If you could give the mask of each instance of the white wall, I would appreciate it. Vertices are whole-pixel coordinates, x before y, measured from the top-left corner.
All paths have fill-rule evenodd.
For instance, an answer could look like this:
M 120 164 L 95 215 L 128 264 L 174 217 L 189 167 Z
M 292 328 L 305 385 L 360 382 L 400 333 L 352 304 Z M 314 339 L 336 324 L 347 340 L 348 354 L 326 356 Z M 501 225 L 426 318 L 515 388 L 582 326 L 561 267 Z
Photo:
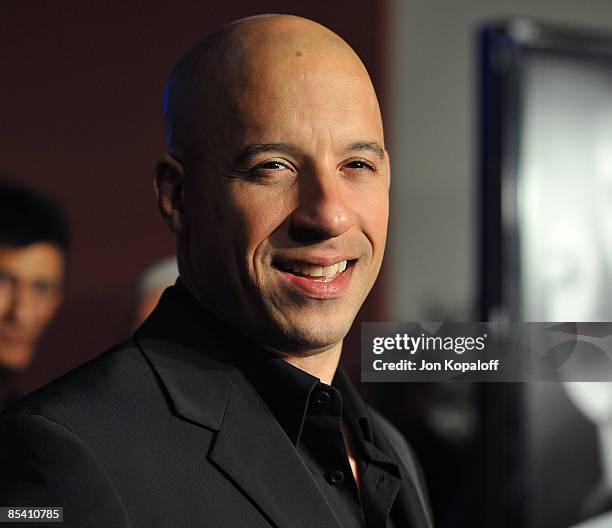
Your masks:
M 389 292 L 392 296 L 391 314 L 394 320 L 456 319 L 467 320 L 473 317 L 477 291 L 476 267 L 477 263 L 477 123 L 475 29 L 484 21 L 512 15 L 532 16 L 553 23 L 612 30 L 612 0 L 573 1 L 567 0 L 470 0 L 392 0 L 392 41 L 390 115 L 386 115 L 387 137 L 392 163 L 392 198 L 391 231 L 387 256 Z

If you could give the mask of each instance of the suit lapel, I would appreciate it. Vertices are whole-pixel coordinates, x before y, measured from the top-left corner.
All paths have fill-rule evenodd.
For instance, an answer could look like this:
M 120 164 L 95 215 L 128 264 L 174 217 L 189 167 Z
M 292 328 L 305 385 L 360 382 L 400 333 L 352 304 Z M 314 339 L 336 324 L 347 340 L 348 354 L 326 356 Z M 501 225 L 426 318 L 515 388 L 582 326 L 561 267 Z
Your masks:
M 209 460 L 233 481 L 259 508 L 272 524 L 278 527 L 313 528 L 341 528 L 339 523 L 290 440 L 267 406 L 239 370 L 232 365 L 215 336 L 207 331 L 166 294 L 149 321 L 135 335 L 135 340 L 161 382 L 176 414 L 189 422 L 217 431 L 212 447 L 208 454 Z
M 321 527 L 339 528 L 340 525 L 293 445 L 270 411 L 238 372 L 237 381 L 233 386 L 222 425 L 209 458 L 234 480 L 255 501 L 277 526 L 302 528 Z

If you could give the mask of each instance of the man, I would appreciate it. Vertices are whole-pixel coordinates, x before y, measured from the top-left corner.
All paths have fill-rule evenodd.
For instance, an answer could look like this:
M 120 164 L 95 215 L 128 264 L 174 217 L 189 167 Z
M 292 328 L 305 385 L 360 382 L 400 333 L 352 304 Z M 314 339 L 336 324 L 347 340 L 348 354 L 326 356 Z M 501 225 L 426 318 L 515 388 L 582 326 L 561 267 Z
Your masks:
M 389 167 L 377 99 L 363 64 L 343 40 L 322 26 L 298 17 L 270 15 L 240 20 L 217 31 L 191 50 L 173 70 L 165 90 L 167 152 L 157 166 L 156 184 L 160 213 L 176 235 L 180 278 L 132 339 L 36 394 L 3 419 L 0 453 L 8 453 L 0 466 L 1 505 L 54 505 L 64 507 L 64 526 L 225 527 L 425 527 L 431 525 L 422 481 L 407 445 L 393 427 L 363 403 L 338 365 L 342 342 L 379 271 L 385 243 L 388 211 Z
M 57 310 L 62 300 L 68 242 L 68 232 L 65 219 L 57 206 L 45 197 L 17 184 L 1 181 L 0 186 L 0 410 L 16 397 L 12 387 L 19 375 L 31 365 L 39 339 Z

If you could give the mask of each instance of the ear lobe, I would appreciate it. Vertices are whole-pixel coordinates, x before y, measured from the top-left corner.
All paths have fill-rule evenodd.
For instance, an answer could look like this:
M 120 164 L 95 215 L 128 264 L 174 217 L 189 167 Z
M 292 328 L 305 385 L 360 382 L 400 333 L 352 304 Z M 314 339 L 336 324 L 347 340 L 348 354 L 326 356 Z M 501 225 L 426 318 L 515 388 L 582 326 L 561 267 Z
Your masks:
M 166 153 L 157 164 L 155 168 L 155 175 L 154 184 L 159 210 L 163 219 L 173 232 L 177 234 L 184 232 L 186 227 L 183 198 L 184 171 L 181 163 L 172 156 Z

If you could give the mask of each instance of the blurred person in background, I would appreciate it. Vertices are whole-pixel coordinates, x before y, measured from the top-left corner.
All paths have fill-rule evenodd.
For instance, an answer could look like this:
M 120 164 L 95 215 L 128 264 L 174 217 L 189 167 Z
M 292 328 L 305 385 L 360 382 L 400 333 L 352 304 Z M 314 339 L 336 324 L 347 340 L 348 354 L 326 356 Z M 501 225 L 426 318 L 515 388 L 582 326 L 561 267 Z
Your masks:
M 13 182 L 2 180 L 0 184 L 0 410 L 17 398 L 14 385 L 20 373 L 24 372 L 32 363 L 39 340 L 59 307 L 63 297 L 69 236 L 67 223 L 61 209 L 46 196 Z
M 157 304 L 164 290 L 175 283 L 179 273 L 175 255 L 171 256 L 157 262 L 145 270 L 135 285 L 131 312 L 130 333 L 141 325 L 151 313 Z

